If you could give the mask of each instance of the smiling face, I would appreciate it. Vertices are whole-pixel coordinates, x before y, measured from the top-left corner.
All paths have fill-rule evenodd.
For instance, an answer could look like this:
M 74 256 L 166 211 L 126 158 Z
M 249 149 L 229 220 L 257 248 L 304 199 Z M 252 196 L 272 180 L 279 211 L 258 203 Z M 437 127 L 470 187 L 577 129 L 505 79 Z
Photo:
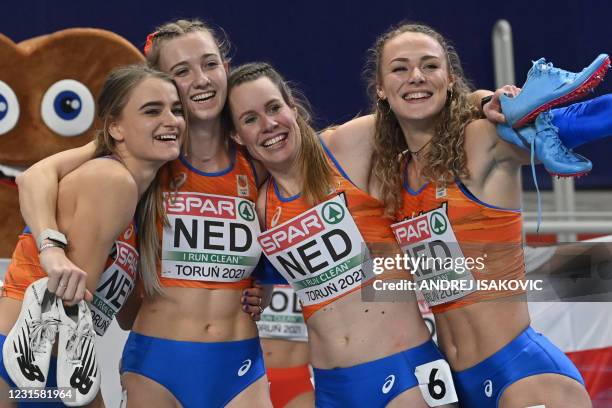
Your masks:
M 296 111 L 287 104 L 278 87 L 268 77 L 262 77 L 255 80 L 242 83 L 232 89 L 229 98 L 229 102 L 232 114 L 232 118 L 237 133 L 236 137 L 239 143 L 244 144 L 254 158 L 262 162 L 267 168 L 282 167 L 294 164 L 298 154 L 300 142 L 300 134 L 296 119 L 297 115 Z
M 210 33 L 203 31 L 196 31 L 165 41 L 161 46 L 159 64 L 160 69 L 171 74 L 175 81 L 185 101 L 185 107 L 189 112 L 190 120 L 203 121 L 218 119 L 225 102 L 227 94 L 227 68 L 223 61 L 216 43 Z
M 388 100 L 391 108 L 400 122 L 431 120 L 435 118 L 445 105 L 448 91 L 452 86 L 445 52 L 437 41 L 426 34 L 410 32 L 404 32 L 389 40 L 384 46 L 379 68 L 379 80 L 377 88 L 377 93 L 379 98 Z
M 145 161 L 164 162 L 176 159 L 180 152 L 180 146 L 185 128 L 185 121 L 183 116 L 181 103 L 175 86 L 170 82 L 154 77 L 148 77 L 143 80 L 133 89 L 126 104 L 121 113 L 120 117 L 112 122 L 109 127 L 109 131 L 116 143 L 119 154 L 124 150 L 131 156 Z

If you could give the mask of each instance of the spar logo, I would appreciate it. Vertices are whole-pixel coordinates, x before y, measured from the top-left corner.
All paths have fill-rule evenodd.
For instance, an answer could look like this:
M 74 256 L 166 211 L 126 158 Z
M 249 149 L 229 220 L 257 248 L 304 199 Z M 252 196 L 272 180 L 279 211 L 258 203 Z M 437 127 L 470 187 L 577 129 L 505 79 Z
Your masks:
M 431 238 L 431 232 L 429 222 L 425 214 L 392 226 L 392 229 L 397 241 L 402 247 L 420 241 Z
M 164 228 L 164 250 L 170 247 L 183 250 L 198 249 L 237 252 L 246 252 L 250 250 L 253 240 L 256 215 L 254 206 L 250 201 L 221 196 L 209 195 L 198 193 L 181 193 L 175 194 L 172 201 L 167 196 L 165 203 L 171 226 Z
M 391 227 L 398 243 L 401 247 L 428 239 L 435 235 L 442 235 L 447 231 L 449 224 L 447 217 L 444 214 L 446 210 L 446 202 L 440 207 L 421 215 L 393 225 Z
M 114 263 L 122 269 L 129 274 L 132 279 L 136 278 L 138 262 L 139 259 L 138 252 L 132 247 L 130 245 L 120 241 L 116 241 L 114 248 Z
M 165 202 L 167 215 L 187 215 L 226 219 L 236 219 L 236 205 L 234 199 L 228 197 L 216 196 L 194 193 L 180 193 L 172 195 L 172 199 L 167 193 Z
M 430 227 L 432 231 L 438 235 L 442 235 L 448 228 L 448 224 L 444 216 L 438 212 L 433 212 L 430 216 L 429 223 L 430 221 Z
M 251 203 L 247 201 L 242 201 L 238 206 L 238 212 L 241 217 L 245 220 L 247 221 L 251 221 L 255 220 L 255 212 L 254 205 Z
M 345 211 L 343 207 L 337 203 L 331 202 L 324 205 L 321 212 L 324 219 L 330 224 L 336 224 L 341 222 L 345 215 Z
M 315 208 L 289 222 L 265 233 L 261 235 L 258 239 L 264 251 L 268 255 L 272 255 L 277 252 L 298 244 L 312 236 L 324 230 L 324 226 L 322 221 L 317 213 Z
M 315 208 L 275 228 L 264 233 L 258 238 L 265 254 L 275 262 L 278 269 L 282 274 L 283 270 L 293 280 L 299 277 L 307 277 L 334 265 L 347 258 L 354 251 L 350 236 L 339 225 L 334 227 L 326 226 Z M 346 216 L 346 211 L 342 206 L 332 202 L 324 205 L 326 211 L 322 211 L 322 218 L 331 223 L 337 224 Z M 328 204 L 336 204 L 329 207 Z

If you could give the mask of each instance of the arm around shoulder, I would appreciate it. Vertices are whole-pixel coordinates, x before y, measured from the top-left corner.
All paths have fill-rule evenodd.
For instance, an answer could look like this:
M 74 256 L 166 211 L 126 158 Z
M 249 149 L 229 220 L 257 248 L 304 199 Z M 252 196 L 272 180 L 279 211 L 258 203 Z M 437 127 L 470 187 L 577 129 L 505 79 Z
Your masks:
M 19 191 L 20 210 L 25 221 L 36 238 L 45 228 L 57 229 L 56 209 L 58 186 L 59 180 L 89 159 L 93 157 L 95 150 L 94 141 L 81 147 L 61 152 L 46 158 L 37 163 L 15 178 Z
M 321 137 L 326 145 L 334 155 L 348 155 L 358 153 L 370 156 L 373 152 L 373 139 L 375 128 L 375 116 L 370 114 L 353 119 L 335 128 L 329 129 L 321 133 Z

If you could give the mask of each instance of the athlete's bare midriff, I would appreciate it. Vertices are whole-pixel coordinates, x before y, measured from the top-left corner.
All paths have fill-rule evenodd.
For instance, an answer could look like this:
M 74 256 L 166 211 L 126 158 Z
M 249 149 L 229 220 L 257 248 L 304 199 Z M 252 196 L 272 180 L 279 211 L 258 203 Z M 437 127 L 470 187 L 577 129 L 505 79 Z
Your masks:
M 421 344 L 429 340 L 430 334 L 421 316 L 416 302 L 364 302 L 359 291 L 355 291 L 315 312 L 308 321 L 308 326 L 311 362 L 314 367 L 325 369 L 350 366 L 382 358 Z
M 439 346 L 449 362 L 453 370 L 460 371 L 472 367 L 495 353 L 520 334 L 530 324 L 527 303 L 523 300 L 524 296 L 520 295 L 506 298 L 499 301 L 485 301 L 435 315 Z
M 293 341 L 278 339 L 261 339 L 262 350 L 263 350 L 265 362 L 267 368 L 280 368 L 300 366 L 308 363 L 308 343 L 306 342 Z
M 133 326 L 133 330 L 138 333 L 149 336 L 184 341 L 209 342 L 220 342 L 242 340 L 257 337 L 257 328 L 250 316 L 241 310 L 241 290 L 212 289 L 173 287 L 164 287 L 164 296 L 145 297 Z

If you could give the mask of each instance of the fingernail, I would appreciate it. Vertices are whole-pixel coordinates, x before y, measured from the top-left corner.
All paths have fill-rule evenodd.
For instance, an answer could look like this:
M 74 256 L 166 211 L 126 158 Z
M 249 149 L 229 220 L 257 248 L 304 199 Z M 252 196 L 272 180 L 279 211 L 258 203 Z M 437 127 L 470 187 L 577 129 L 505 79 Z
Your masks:
M 242 304 L 246 303 L 246 297 L 241 297 L 241 303 L 244 303 Z
M 246 296 L 247 295 L 247 291 L 245 291 L 247 290 L 243 291 L 243 295 Z
M 245 305 L 244 304 L 242 308 L 246 313 L 247 309 L 247 306 Z

